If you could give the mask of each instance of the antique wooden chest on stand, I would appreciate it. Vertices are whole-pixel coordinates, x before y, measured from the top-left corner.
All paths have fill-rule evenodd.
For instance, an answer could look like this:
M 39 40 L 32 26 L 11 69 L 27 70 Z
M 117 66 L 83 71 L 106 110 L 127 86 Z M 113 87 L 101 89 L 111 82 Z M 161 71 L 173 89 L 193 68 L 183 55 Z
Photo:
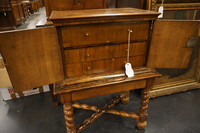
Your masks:
M 175 40 L 163 36 L 171 31 L 170 26 L 174 29 L 175 34 L 181 34 L 180 39 L 188 40 L 189 36 L 198 36 L 196 32 L 187 28 L 188 23 L 194 29 L 199 26 L 199 22 L 184 22 L 180 26 L 177 22 L 159 21 L 155 21 L 160 13 L 132 8 L 120 8 L 118 9 L 101 9 L 69 11 L 54 11 L 50 17 L 55 27 L 46 27 L 35 29 L 1 33 L 0 36 L 1 43 L 0 44 L 0 51 L 3 57 L 14 88 L 19 91 L 36 87 L 46 84 L 50 84 L 53 89 L 53 96 L 54 102 L 56 105 L 55 96 L 59 96 L 64 109 L 64 114 L 66 122 L 66 128 L 68 133 L 80 132 L 88 125 L 105 113 L 109 113 L 126 117 L 133 118 L 137 120 L 136 126 L 141 129 L 146 127 L 147 123 L 147 112 L 149 97 L 149 92 L 153 85 L 154 79 L 161 75 L 152 68 L 166 66 L 166 67 L 181 68 L 187 66 L 188 60 L 177 60 L 178 57 L 174 58 L 170 54 L 170 50 L 184 49 L 186 51 L 192 48 L 178 47 L 174 49 L 170 47 L 162 54 L 164 46 L 160 41 L 167 43 Z M 126 103 L 129 101 L 129 90 L 142 89 L 141 104 L 140 110 L 136 113 L 130 113 L 109 109 L 119 102 Z M 123 92 L 102 108 L 76 103 L 76 101 L 97 96 L 109 94 Z M 91 117 L 87 119 L 79 126 L 74 126 L 73 112 L 73 108 L 78 108 L 96 111 Z M 132 64 L 135 75 L 132 77 L 126 77 L 124 65 L 129 62 Z M 187 33 L 182 32 L 187 29 Z M 161 27 L 160 24 L 166 25 Z

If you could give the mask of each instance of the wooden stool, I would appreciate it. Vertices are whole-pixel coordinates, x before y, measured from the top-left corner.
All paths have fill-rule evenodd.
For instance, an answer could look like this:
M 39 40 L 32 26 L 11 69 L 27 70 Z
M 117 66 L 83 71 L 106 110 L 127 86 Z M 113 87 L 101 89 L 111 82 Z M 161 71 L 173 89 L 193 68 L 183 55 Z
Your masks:
M 81 131 L 85 129 L 88 125 L 92 123 L 102 115 L 102 114 L 107 113 L 132 118 L 137 120 L 136 126 L 140 129 L 146 128 L 147 122 L 147 111 L 149 99 L 149 92 L 154 82 L 155 77 L 161 76 L 154 69 L 144 68 L 139 68 L 135 70 L 135 76 L 131 78 L 125 76 L 124 72 L 113 73 L 109 74 L 105 74 L 92 76 L 92 75 L 88 76 L 84 76 L 79 78 L 73 78 L 67 79 L 55 85 L 54 94 L 59 95 L 61 99 L 61 103 L 63 104 L 64 114 L 66 124 L 66 128 L 68 133 L 76 133 Z M 119 111 L 111 109 L 113 106 L 121 101 L 123 103 L 128 103 L 129 99 L 129 91 L 132 90 L 139 89 L 142 88 L 142 94 L 141 99 L 142 97 L 141 105 L 139 113 L 130 112 L 128 113 L 124 111 Z M 75 101 L 93 97 L 115 93 L 124 92 L 112 100 L 102 108 L 99 108 L 95 106 L 90 106 L 86 104 L 80 104 L 73 101 Z M 91 110 L 95 112 L 91 117 L 87 119 L 79 126 L 75 126 L 74 122 L 73 113 L 73 108 L 77 108 L 82 109 Z

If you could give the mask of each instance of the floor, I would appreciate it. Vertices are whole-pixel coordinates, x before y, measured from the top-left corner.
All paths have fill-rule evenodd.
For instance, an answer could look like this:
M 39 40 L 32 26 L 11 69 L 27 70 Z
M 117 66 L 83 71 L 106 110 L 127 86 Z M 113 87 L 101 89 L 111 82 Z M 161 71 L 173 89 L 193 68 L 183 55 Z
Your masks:
M 135 130 L 135 120 L 129 118 L 125 118 L 108 114 L 106 114 L 101 117 L 86 129 L 83 133 L 200 133 L 200 89 L 191 91 L 152 99 L 151 98 L 149 105 L 149 110 L 148 125 L 145 130 Z M 52 103 L 50 93 L 46 92 L 47 93 L 39 94 L 35 95 L 13 100 L 5 101 L 4 102 L 0 96 L 0 133 L 65 133 L 64 117 L 63 116 L 62 106 L 54 107 Z M 132 91 L 131 96 L 131 101 L 126 105 L 118 104 L 115 108 L 119 110 L 135 111 L 138 109 L 140 101 L 139 94 Z M 89 100 L 83 100 L 78 102 L 82 103 L 86 103 L 90 105 L 95 105 L 102 106 L 111 99 L 115 95 L 113 94 L 94 98 Z M 75 109 L 75 117 L 76 123 L 81 123 L 85 118 L 89 117 L 92 113 L 92 111 L 81 110 Z
M 39 11 L 35 12 L 35 13 L 30 15 L 28 19 L 24 22 L 25 23 L 17 27 L 17 30 L 24 29 L 32 29 L 36 28 L 37 23 L 38 23 L 45 18 L 46 18 L 46 13 L 45 8 L 40 8 Z
M 150 100 L 149 109 L 148 125 L 145 130 L 135 130 L 135 120 L 128 118 L 124 118 L 107 114 L 104 115 L 100 118 L 93 124 L 88 127 L 83 133 L 200 133 L 200 88 L 195 90 L 186 92 L 162 97 L 156 98 Z M 39 94 L 18 99 L 11 100 L 7 101 L 3 101 L 0 95 L 0 133 L 65 133 L 64 117 L 63 116 L 62 106 L 54 107 L 52 103 L 50 94 L 48 91 L 47 93 Z M 28 20 L 22 25 L 17 29 L 31 28 L 35 28 L 36 23 L 40 20 L 45 17 L 45 10 L 43 7 L 40 11 L 30 16 Z M 120 104 L 115 107 L 119 110 L 135 111 L 139 108 L 140 100 L 138 93 L 132 92 L 131 95 L 131 102 L 126 105 L 122 105 Z M 89 100 L 83 100 L 79 102 L 83 103 L 87 103 L 91 105 L 97 105 L 102 106 L 117 94 L 113 94 L 94 98 Z M 91 111 L 81 110 L 75 109 L 75 117 L 76 123 L 81 123 L 85 118 L 89 117 L 92 113 Z

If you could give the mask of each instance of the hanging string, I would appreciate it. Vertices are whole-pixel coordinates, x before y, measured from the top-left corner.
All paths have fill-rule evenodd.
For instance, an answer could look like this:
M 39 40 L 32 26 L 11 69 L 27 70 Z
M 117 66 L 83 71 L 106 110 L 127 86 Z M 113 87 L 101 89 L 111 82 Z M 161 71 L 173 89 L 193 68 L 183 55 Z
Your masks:
M 161 6 L 163 6 L 164 2 L 164 0 L 162 0 Z
M 127 56 L 127 63 L 129 63 L 129 59 L 130 51 L 130 37 L 132 30 L 129 29 L 128 32 L 128 43 Z

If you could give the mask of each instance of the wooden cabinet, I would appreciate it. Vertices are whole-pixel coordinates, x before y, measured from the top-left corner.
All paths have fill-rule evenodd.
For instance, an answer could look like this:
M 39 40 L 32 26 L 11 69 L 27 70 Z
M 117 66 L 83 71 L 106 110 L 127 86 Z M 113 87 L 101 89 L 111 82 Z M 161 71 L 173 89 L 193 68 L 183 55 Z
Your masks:
M 134 67 L 140 67 L 144 65 L 146 48 L 147 48 L 147 42 L 150 24 L 148 21 L 141 22 L 137 21 L 127 23 L 112 23 L 98 24 L 74 25 L 66 26 L 61 29 L 61 33 L 64 50 L 65 55 L 67 56 L 66 61 L 66 67 L 72 69 L 66 69 L 66 73 L 67 77 L 85 75 L 102 72 L 112 72 L 118 70 L 123 69 L 127 54 L 127 42 L 128 30 L 134 30 L 131 34 L 131 45 L 130 50 L 131 52 L 130 57 L 130 61 Z M 74 75 L 70 72 L 74 72 L 76 67 L 82 68 Z M 119 64 L 121 65 L 114 65 Z M 109 33 L 112 32 L 112 34 Z
M 62 63 L 58 63 L 60 61 L 60 52 L 58 51 L 50 54 L 47 50 L 59 49 L 59 46 L 53 43 L 57 39 L 57 34 L 55 30 L 49 30 L 53 28 L 41 28 L 33 30 L 29 30 L 6 33 L 2 33 L 0 37 L 3 41 L 3 44 L 10 44 L 5 46 L 0 47 L 2 55 L 5 57 L 5 62 L 11 66 L 16 66 L 14 65 L 17 61 L 20 67 L 8 68 L 9 73 L 14 76 L 10 76 L 14 87 L 20 90 L 27 88 L 40 86 L 44 83 L 47 84 L 48 79 L 51 83 L 63 79 L 60 77 L 70 78 L 82 76 L 87 76 L 93 74 L 113 73 L 117 71 L 123 71 L 125 63 L 127 62 L 127 46 L 129 30 L 132 30 L 130 43 L 130 61 L 134 68 L 143 67 L 145 66 L 149 47 L 149 43 L 152 21 L 150 20 L 155 20 L 158 13 L 154 12 L 145 12 L 144 15 L 142 11 L 135 9 L 130 8 L 126 9 L 109 9 L 89 10 L 85 10 L 83 15 L 82 11 L 75 11 L 68 15 L 66 14 L 72 12 L 60 11 L 54 12 L 50 19 L 57 26 L 58 37 L 62 53 Z M 29 71 L 29 76 L 33 78 L 27 78 L 21 83 L 16 80 L 21 79 L 26 71 Z M 36 80 L 41 72 L 45 78 L 44 80 Z M 31 53 L 25 57 L 28 57 L 27 60 L 21 60 L 23 54 L 27 54 Z M 36 66 L 38 57 L 41 66 Z M 129 14 L 129 18 L 125 20 L 127 12 Z M 40 52 L 33 51 L 38 48 L 41 49 Z M 138 11 L 139 17 L 133 13 Z M 11 61 L 17 56 L 19 57 L 15 61 Z M 24 42 L 31 43 L 28 45 L 24 45 Z M 68 17 L 70 18 L 57 19 L 63 17 Z M 14 74 L 14 71 L 18 71 L 18 74 Z M 106 17 L 107 13 L 109 13 L 109 17 Z M 9 54 L 7 53 L 13 53 L 15 56 Z M 60 73 L 62 68 L 64 73 Z M 43 73 L 41 69 L 46 69 Z M 42 36 L 41 37 L 38 41 L 38 36 Z M 40 55 L 44 57 L 39 59 Z M 30 66 L 28 60 L 31 60 Z M 14 52 L 15 50 L 19 50 L 18 52 Z M 53 70 L 58 68 L 59 66 L 59 70 Z M 24 72 L 20 72 L 23 68 Z M 77 13 L 81 16 L 76 16 Z M 50 42 L 54 44 L 47 44 Z M 53 79 L 49 78 L 50 75 Z M 70 16 L 74 16 L 71 19 Z M 31 54 L 35 52 L 35 55 Z M 53 58 L 47 58 L 51 56 Z M 20 77 L 17 77 L 19 73 Z M 58 80 L 56 80 L 58 75 Z M 36 39 L 37 43 L 35 44 Z M 108 22 L 112 21 L 112 23 Z M 31 80 L 29 84 L 29 80 Z M 9 39 L 2 39 L 7 38 Z
M 148 101 L 150 88 L 153 86 L 154 78 L 161 75 L 154 70 L 155 67 L 167 70 L 172 68 L 177 70 L 187 68 L 190 63 L 188 59 L 192 54 L 192 48 L 194 43 L 187 43 L 191 36 L 194 38 L 198 37 L 200 25 L 200 21 L 184 21 L 157 20 L 158 12 L 141 10 L 132 8 L 121 8 L 117 9 L 101 9 L 85 10 L 63 11 L 54 11 L 49 19 L 52 21 L 55 27 L 46 27 L 35 29 L 1 33 L 0 36 L 1 43 L 0 44 L 0 51 L 3 57 L 14 88 L 17 92 L 47 84 L 58 83 L 54 89 L 54 94 L 60 96 L 60 100 L 64 105 L 64 112 L 67 123 L 72 123 L 70 126 L 66 124 L 68 132 L 76 132 L 73 121 L 72 113 L 73 107 L 81 108 L 81 105 L 72 103 L 74 101 L 97 96 L 121 92 L 130 93 L 127 91 L 143 88 L 141 107 L 138 114 L 130 113 L 129 117 L 138 119 L 137 128 L 145 128 L 146 125 Z M 129 59 L 135 71 L 135 76 L 128 78 L 125 74 L 125 63 L 129 62 L 127 58 Z M 84 123 L 76 130 L 82 131 L 91 119 L 94 120 L 92 115 L 92 118 L 86 120 L 86 124 Z M 130 54 L 128 58 L 128 42 L 130 46 L 129 50 Z M 94 119 L 98 118 L 97 115 L 95 114 Z M 178 40 L 175 36 L 179 36 Z M 175 47 L 174 43 L 178 44 Z
M 21 25 L 24 20 L 25 22 L 26 15 L 25 17 L 22 1 L 16 0 L 6 0 L 1 2 L 2 3 L 3 3 L 0 7 L 0 30 L 7 30 L 14 29 L 19 25 Z
M 1 3 L 0 8 L 0 30 L 14 29 L 15 27 L 15 25 L 13 21 L 12 10 L 11 4 L 9 0 L 4 0 L 6 1 L 1 0 L 0 3 Z
M 113 21 L 114 17 L 105 18 L 101 21 L 94 17 L 88 17 L 86 22 L 81 19 L 77 19 L 81 16 L 82 11 L 77 11 L 78 16 L 74 15 L 74 18 L 66 19 L 62 20 L 62 25 L 66 25 L 60 28 L 60 19 L 51 19 L 58 28 L 57 31 L 63 57 L 62 62 L 63 60 L 62 66 L 64 69 L 64 73 L 65 77 L 75 77 L 85 75 L 113 72 L 124 69 L 124 64 L 127 60 L 126 56 L 127 52 L 127 42 L 128 30 L 132 30 L 131 36 L 130 61 L 134 68 L 141 67 L 146 65 L 153 68 L 156 67 L 164 76 L 156 80 L 156 85 L 152 91 L 152 96 L 159 91 L 162 86 L 169 87 L 174 84 L 183 85 L 182 83 L 192 84 L 194 87 L 199 79 L 197 70 L 199 69 L 198 62 L 199 56 L 194 54 L 197 53 L 191 48 L 187 48 L 187 44 L 190 37 L 198 37 L 198 31 L 200 26 L 199 21 L 187 21 L 165 20 L 157 20 L 154 24 L 153 29 L 150 29 L 153 23 L 147 20 L 151 19 L 151 16 L 145 16 L 144 22 L 133 17 L 129 18 L 131 20 L 125 23 L 120 19 L 113 23 L 106 23 L 103 21 Z M 9 43 L 15 45 L 12 41 L 16 42 L 16 40 L 25 42 L 26 38 L 19 40 L 17 38 L 13 39 L 3 39 L 12 34 L 10 33 L 5 34 L 1 33 L 1 39 L 5 42 L 1 44 Z M 30 45 L 34 45 L 36 38 L 30 34 L 36 34 L 34 30 L 31 30 L 27 33 L 30 33 L 29 37 L 27 39 L 33 38 L 33 42 L 29 41 Z M 86 16 L 92 14 L 94 10 L 87 10 L 83 16 Z M 62 13 L 66 15 L 66 11 L 60 11 L 57 15 L 58 18 L 62 17 Z M 4 53 L 17 53 L 7 48 Z M 26 34 L 26 31 L 16 31 L 15 34 Z M 43 27 L 42 29 L 37 29 L 37 34 L 41 35 Z M 40 84 L 36 84 L 33 88 L 43 85 L 41 81 Z M 51 32 L 52 36 L 57 36 L 57 32 Z M 28 71 L 27 65 L 20 66 Z M 124 11 L 121 9 L 109 9 L 112 10 L 119 10 L 119 13 Z M 48 32 L 42 36 L 50 36 Z M 167 76 L 168 72 L 173 74 L 169 75 L 174 78 Z M 152 35 L 151 46 L 150 43 L 150 35 Z M 32 65 L 33 68 L 37 69 L 37 66 Z M 132 14 L 133 9 L 128 9 Z M 53 12 L 53 16 L 55 16 L 57 12 Z M 13 71 L 19 71 L 16 67 Z M 57 72 L 51 69 L 48 71 Z M 38 53 L 44 55 L 48 53 Z M 90 23 L 92 19 L 94 23 Z M 191 60 L 194 55 L 196 57 Z M 180 74 L 184 74 L 183 78 Z M 148 57 L 146 53 L 151 56 Z M 195 63 L 191 63 L 192 60 Z M 176 76 L 177 73 L 180 76 Z M 20 77 L 14 79 L 20 79 Z M 6 47 L 2 45 L 1 47 Z M 1 55 L 8 56 L 3 54 Z
M 184 91 L 194 89 L 200 87 L 200 74 L 199 70 L 200 70 L 199 42 L 190 42 L 192 38 L 199 38 L 200 34 L 200 28 L 199 24 L 200 16 L 200 4 L 198 0 L 165 0 L 163 4 L 164 10 L 163 18 L 158 21 L 161 21 L 155 24 L 154 29 L 156 29 L 155 34 L 161 37 L 157 39 L 153 39 L 154 43 L 152 48 L 157 48 L 162 47 L 162 53 L 153 56 L 165 56 L 165 59 L 168 58 L 168 61 L 164 60 L 162 67 L 156 67 L 157 69 L 163 76 L 157 79 L 156 79 L 154 88 L 150 92 L 151 97 L 155 97 Z M 161 6 L 162 0 L 149 0 L 149 9 L 157 11 L 160 6 Z M 176 70 L 175 66 L 168 67 L 169 64 L 174 64 L 170 59 L 176 58 L 176 62 L 181 62 L 178 64 L 183 67 Z M 188 43 L 191 43 L 195 46 L 188 49 L 186 48 Z M 153 62 L 157 60 L 156 58 L 152 58 Z M 160 31 L 157 34 L 156 31 Z
M 14 20 L 13 18 L 13 20 L 16 26 L 21 25 L 25 18 L 24 15 L 22 7 L 22 4 L 12 4 L 12 11 Z
M 23 1 L 22 3 L 22 7 L 25 20 L 29 15 L 30 2 Z
M 49 17 L 52 11 L 57 11 L 70 10 L 74 10 L 91 9 L 95 9 L 106 8 L 106 0 L 44 0 L 44 5 L 45 3 L 47 17 Z

